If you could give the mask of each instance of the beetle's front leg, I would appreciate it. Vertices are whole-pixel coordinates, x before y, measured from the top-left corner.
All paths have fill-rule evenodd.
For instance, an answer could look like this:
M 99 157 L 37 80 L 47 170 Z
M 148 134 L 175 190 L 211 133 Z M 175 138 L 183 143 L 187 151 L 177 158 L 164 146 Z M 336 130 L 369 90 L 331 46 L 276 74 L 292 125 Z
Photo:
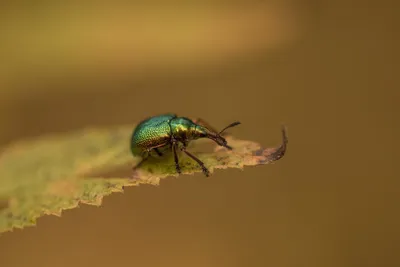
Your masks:
M 203 172 L 206 177 L 209 177 L 209 171 L 205 166 L 203 162 L 195 156 L 189 152 L 187 151 L 185 146 L 182 146 L 181 149 L 183 152 L 195 161 L 196 161 L 201 168 Z
M 179 163 L 179 161 L 177 153 L 178 143 L 176 139 L 174 138 L 171 139 L 172 148 L 174 156 L 175 165 L 177 173 L 180 174 L 181 174 L 181 169 Z

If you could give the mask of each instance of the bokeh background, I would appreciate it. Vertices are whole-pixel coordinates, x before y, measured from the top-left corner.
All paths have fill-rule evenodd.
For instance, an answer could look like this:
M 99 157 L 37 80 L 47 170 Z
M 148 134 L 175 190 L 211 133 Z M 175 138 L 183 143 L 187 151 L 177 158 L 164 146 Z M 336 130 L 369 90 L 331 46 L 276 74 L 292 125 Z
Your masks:
M 400 266 L 399 172 L 396 165 L 399 158 L 399 68 L 398 5 L 393 1 L 286 1 L 216 1 L 133 4 L 105 1 L 94 3 L 2 3 L 0 10 L 0 145 L 4 146 L 15 140 L 77 129 L 86 126 L 103 126 L 137 122 L 145 117 L 171 111 L 189 117 L 202 117 L 218 128 L 238 119 L 244 124 L 234 130 L 236 137 L 257 141 L 266 146 L 277 146 L 280 141 L 280 123 L 286 123 L 289 131 L 289 145 L 287 155 L 275 164 L 240 170 L 217 171 L 210 179 L 199 174 L 163 180 L 160 187 L 144 186 L 126 189 L 124 193 L 106 197 L 101 208 L 86 206 L 64 212 L 62 217 L 46 216 L 38 220 L 37 226 L 4 234 L 0 239 L 0 265 L 5 267 L 24 266 L 143 266 L 209 266 L 308 266 Z

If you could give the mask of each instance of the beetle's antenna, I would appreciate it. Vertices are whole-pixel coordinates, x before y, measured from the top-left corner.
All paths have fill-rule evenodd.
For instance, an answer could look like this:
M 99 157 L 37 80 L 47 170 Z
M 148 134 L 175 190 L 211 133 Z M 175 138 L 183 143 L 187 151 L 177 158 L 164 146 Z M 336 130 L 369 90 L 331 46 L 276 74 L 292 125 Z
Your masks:
M 227 126 L 217 134 L 220 135 L 226 130 L 229 128 L 236 126 L 240 124 L 241 124 L 241 123 L 237 121 L 238 122 L 234 122 Z

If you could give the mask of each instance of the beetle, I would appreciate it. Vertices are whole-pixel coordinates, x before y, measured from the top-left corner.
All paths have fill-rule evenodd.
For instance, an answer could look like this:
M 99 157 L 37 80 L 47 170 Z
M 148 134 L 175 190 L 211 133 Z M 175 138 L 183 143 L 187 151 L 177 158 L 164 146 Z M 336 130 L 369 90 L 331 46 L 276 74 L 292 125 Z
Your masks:
M 234 122 L 225 127 L 224 129 L 218 132 L 202 119 L 198 119 L 194 121 L 186 117 L 178 117 L 176 114 L 170 113 L 159 115 L 148 118 L 140 122 L 133 131 L 131 139 L 131 151 L 134 156 L 139 156 L 143 159 L 137 165 L 133 167 L 134 171 L 142 165 L 154 151 L 159 156 L 163 156 L 160 149 L 169 146 L 173 152 L 176 170 L 179 175 L 181 170 L 178 160 L 177 150 L 179 149 L 196 162 L 201 168 L 205 176 L 209 177 L 209 171 L 201 160 L 187 150 L 188 143 L 199 138 L 209 138 L 221 146 L 231 150 L 233 149 L 227 143 L 226 139 L 221 134 L 227 129 L 242 124 L 239 122 Z

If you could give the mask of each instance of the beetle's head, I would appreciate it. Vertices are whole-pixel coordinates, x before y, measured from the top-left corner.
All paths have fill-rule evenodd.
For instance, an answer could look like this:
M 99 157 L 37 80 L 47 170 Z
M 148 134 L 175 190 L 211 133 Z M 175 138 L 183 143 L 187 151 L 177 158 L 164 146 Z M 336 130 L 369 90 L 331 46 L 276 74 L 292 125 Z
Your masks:
M 226 140 L 222 135 L 226 129 L 236 126 L 240 124 L 240 122 L 233 122 L 227 126 L 222 130 L 219 132 L 218 133 L 209 131 L 206 136 L 206 137 L 211 139 L 213 140 L 219 145 L 229 149 L 232 150 L 232 149 L 233 148 L 228 145 Z

